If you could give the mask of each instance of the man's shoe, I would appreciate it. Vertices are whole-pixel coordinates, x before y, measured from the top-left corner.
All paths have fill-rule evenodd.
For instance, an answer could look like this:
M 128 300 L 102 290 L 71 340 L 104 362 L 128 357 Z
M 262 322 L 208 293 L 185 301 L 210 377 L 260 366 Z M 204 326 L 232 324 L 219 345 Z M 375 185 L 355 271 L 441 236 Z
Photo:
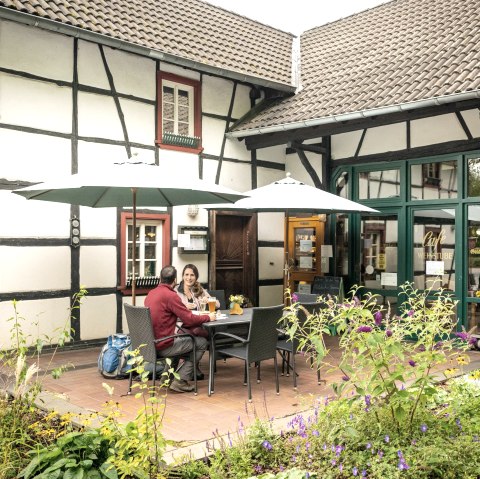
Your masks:
M 194 391 L 195 387 L 192 385 L 188 383 L 188 381 L 181 379 L 176 379 L 174 380 L 173 380 L 169 387 L 173 391 L 181 393 L 186 392 L 190 392 Z

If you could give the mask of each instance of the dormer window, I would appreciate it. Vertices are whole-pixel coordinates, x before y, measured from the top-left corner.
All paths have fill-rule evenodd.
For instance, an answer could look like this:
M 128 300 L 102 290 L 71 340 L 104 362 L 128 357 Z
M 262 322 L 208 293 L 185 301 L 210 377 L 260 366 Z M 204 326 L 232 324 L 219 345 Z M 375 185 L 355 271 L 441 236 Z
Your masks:
M 199 82 L 168 73 L 158 72 L 158 79 L 159 116 L 158 121 L 157 143 L 160 148 L 172 149 L 197 153 L 201 151 L 201 91 Z

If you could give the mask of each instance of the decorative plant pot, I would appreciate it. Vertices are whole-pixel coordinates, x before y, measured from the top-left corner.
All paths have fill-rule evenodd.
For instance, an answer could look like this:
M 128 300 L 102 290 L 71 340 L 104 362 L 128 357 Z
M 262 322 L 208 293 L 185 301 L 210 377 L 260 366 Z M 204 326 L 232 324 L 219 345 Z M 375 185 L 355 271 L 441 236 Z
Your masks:
M 231 303 L 230 306 L 230 314 L 235 315 L 241 315 L 243 314 L 243 310 L 239 304 L 235 303 Z

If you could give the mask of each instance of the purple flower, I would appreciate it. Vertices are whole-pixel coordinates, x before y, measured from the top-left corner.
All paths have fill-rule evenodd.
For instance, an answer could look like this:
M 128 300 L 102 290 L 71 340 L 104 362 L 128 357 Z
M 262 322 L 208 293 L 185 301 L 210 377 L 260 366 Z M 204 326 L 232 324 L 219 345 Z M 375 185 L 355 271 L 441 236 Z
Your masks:
M 467 341 L 469 338 L 470 337 L 468 333 L 466 332 L 456 332 L 455 335 L 456 336 L 463 340 L 463 341 Z
M 353 471 L 353 475 L 356 476 L 358 475 L 358 468 L 356 467 L 354 467 L 352 473 Z
M 381 325 L 382 321 L 382 315 L 381 311 L 377 311 L 374 315 L 374 320 L 376 325 L 379 326 Z
M 365 403 L 367 407 L 370 407 L 371 405 L 371 395 L 366 395 L 365 398 Z
M 343 375 L 345 376 L 342 376 L 342 380 L 345 381 L 349 381 L 350 379 L 347 375 Z
M 317 436 L 318 438 L 319 434 L 318 430 L 313 430 L 312 433 L 313 436 Z
M 408 311 L 407 315 L 410 317 L 414 315 L 414 310 L 412 309 Z
M 386 443 L 389 443 L 390 439 L 388 435 L 385 435 L 384 440 Z
M 416 362 L 413 360 L 409 360 L 408 362 L 410 366 L 414 367 L 416 366 Z
M 372 446 L 370 442 L 366 444 L 366 449 L 370 449 Z
M 393 333 L 391 330 L 387 329 L 386 331 L 386 335 L 387 337 L 391 337 Z
M 426 424 L 422 424 L 420 428 L 420 430 L 424 433 L 426 432 L 428 428 Z
M 440 341 L 438 342 L 434 345 L 434 349 L 436 350 L 440 349 L 443 345 L 443 343 L 444 342 Z
M 294 302 L 298 302 L 298 295 L 295 293 L 294 292 L 291 296 L 292 301 Z
M 372 331 L 372 328 L 369 326 L 361 326 L 355 330 L 359 333 L 368 333 Z
M 367 476 L 367 472 L 366 470 L 362 470 L 361 475 L 361 477 L 365 477 Z
M 266 440 L 262 442 L 262 446 L 265 447 L 263 448 L 269 451 L 272 450 L 272 446 L 270 442 L 267 440 Z
M 426 350 L 425 345 L 421 344 L 418 349 L 420 352 L 424 352 Z
M 402 457 L 399 462 L 398 465 L 398 469 L 402 471 L 403 470 L 408 470 L 409 468 L 409 467 L 405 461 L 406 460 Z

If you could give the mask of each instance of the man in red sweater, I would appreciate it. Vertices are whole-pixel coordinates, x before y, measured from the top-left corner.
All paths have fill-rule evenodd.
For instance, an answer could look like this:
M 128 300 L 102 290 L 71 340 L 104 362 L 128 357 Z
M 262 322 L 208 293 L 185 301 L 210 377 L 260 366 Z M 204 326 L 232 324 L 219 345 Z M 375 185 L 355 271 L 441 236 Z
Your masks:
M 200 315 L 194 315 L 182 302 L 179 296 L 174 290 L 177 278 L 177 270 L 172 266 L 165 266 L 162 270 L 160 276 L 160 284 L 148 293 L 144 303 L 150 310 L 155 338 L 159 338 L 175 334 L 177 318 L 181 320 L 186 328 L 201 326 L 203 323 L 216 320 L 216 313 L 211 313 Z M 193 349 L 192 340 L 188 337 L 180 337 L 156 343 L 157 357 L 168 357 L 185 353 L 191 353 Z M 194 386 L 188 382 L 193 376 L 193 359 L 191 355 L 177 371 L 181 379 L 171 381 L 170 388 L 177 392 L 189 392 L 194 390 Z M 195 336 L 197 366 L 208 346 L 207 340 L 202 337 Z

